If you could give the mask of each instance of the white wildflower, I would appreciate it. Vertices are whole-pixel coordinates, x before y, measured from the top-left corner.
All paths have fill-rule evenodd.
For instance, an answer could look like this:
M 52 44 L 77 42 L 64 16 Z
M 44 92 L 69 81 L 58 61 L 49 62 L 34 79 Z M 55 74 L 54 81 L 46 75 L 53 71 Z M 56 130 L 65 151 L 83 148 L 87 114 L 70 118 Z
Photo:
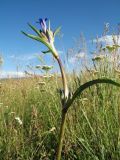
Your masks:
M 21 117 L 15 117 L 15 119 L 21 126 L 23 124 L 21 119 L 19 118 Z
M 50 130 L 50 132 L 52 132 L 57 129 L 54 127 L 53 126 Z
M 105 55 L 95 55 L 92 59 L 93 61 L 97 61 L 101 60 L 105 58 Z

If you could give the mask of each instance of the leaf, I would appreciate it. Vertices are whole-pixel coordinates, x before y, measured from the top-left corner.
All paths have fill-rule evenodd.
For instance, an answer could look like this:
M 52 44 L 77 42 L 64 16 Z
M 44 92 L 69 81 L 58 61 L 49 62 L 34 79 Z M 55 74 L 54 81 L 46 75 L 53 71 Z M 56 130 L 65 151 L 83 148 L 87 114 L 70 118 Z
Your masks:
M 30 38 L 40 42 L 44 44 L 49 48 L 50 48 L 50 47 L 47 42 L 46 43 L 44 39 L 37 36 L 36 36 L 29 34 L 28 34 L 23 31 L 21 31 L 24 35 Z
M 105 83 L 114 85 L 120 87 L 120 84 L 110 79 L 96 79 L 85 83 L 78 88 L 74 93 L 71 99 L 69 99 L 67 103 L 65 108 L 64 108 L 66 112 L 68 109 L 77 97 L 80 96 L 83 91 L 88 88 L 96 84 L 101 83 Z
M 42 37 L 42 36 L 39 30 L 30 24 L 28 22 L 29 27 L 34 31 L 36 32 L 38 36 Z
M 50 50 L 46 50 L 48 51 L 43 51 L 41 52 L 45 54 L 50 52 Z
M 22 31 L 23 34 L 28 37 L 35 40 L 39 41 L 43 41 L 40 37 L 29 34 L 26 33 Z
M 61 28 L 61 26 L 57 28 L 54 32 L 54 36 L 55 36 L 60 32 Z

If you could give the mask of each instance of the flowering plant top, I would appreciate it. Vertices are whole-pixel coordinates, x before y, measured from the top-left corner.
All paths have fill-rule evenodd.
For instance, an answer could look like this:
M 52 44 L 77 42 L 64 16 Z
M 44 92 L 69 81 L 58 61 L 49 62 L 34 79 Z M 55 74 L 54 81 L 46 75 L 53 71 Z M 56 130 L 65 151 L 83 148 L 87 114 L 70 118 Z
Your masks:
M 55 31 L 52 31 L 50 25 L 50 20 L 48 23 L 48 27 L 47 25 L 47 21 L 48 19 L 47 18 L 43 19 L 40 18 L 40 19 L 36 22 L 40 24 L 41 28 L 42 29 L 37 29 L 37 28 L 28 23 L 29 26 L 37 35 L 28 34 L 22 31 L 23 35 L 24 34 L 28 37 L 35 40 L 40 42 L 47 46 L 48 50 L 43 52 L 44 53 L 46 53 L 51 52 L 55 58 L 58 58 L 58 54 L 54 45 L 55 36 L 58 34 L 61 28 L 62 27 L 58 27 Z

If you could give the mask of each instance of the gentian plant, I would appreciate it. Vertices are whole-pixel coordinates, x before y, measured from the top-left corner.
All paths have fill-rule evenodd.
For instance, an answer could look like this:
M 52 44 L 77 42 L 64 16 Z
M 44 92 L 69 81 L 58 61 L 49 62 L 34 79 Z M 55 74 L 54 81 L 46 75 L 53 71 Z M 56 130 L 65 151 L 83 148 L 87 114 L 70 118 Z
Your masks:
M 47 51 L 43 51 L 44 55 L 45 54 L 50 52 L 58 63 L 61 73 L 62 82 L 63 86 L 63 88 L 64 89 L 60 90 L 61 103 L 62 107 L 61 112 L 61 122 L 59 138 L 58 145 L 56 153 L 56 157 L 55 158 L 56 160 L 60 160 L 61 158 L 62 147 L 64 135 L 65 129 L 66 119 L 66 115 L 69 109 L 69 108 L 73 103 L 75 99 L 79 96 L 80 96 L 83 91 L 91 86 L 92 86 L 99 83 L 107 83 L 115 85 L 120 87 L 120 84 L 110 79 L 105 78 L 103 79 L 97 79 L 90 81 L 89 81 L 78 87 L 76 91 L 73 91 L 73 94 L 71 94 L 68 88 L 68 85 L 66 76 L 64 68 L 62 64 L 62 62 L 59 55 L 57 50 L 55 47 L 54 43 L 55 37 L 59 32 L 61 28 L 59 27 L 54 31 L 52 31 L 50 25 L 50 20 L 47 27 L 47 18 L 43 19 L 38 19 L 40 20 L 36 22 L 40 24 L 41 28 L 40 30 L 36 28 L 30 24 L 28 24 L 31 29 L 37 34 L 35 35 L 28 34 L 22 31 L 23 34 L 32 39 L 38 41 L 42 43 L 47 47 Z

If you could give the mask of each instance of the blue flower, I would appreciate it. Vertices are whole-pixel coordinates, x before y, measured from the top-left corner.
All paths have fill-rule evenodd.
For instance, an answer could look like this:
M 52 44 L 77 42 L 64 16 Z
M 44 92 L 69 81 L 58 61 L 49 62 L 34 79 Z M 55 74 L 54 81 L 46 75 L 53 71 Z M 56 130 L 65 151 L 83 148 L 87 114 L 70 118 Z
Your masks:
M 47 18 L 43 19 L 41 17 L 37 23 L 39 23 L 41 26 L 43 32 L 46 33 L 47 27 L 46 22 L 48 19 Z
M 43 19 L 41 17 L 37 23 L 39 23 L 41 26 L 42 30 L 40 30 L 41 33 L 43 37 L 47 39 L 48 43 L 53 43 L 54 41 L 54 35 L 52 31 L 50 29 L 50 24 L 48 28 L 47 27 L 46 21 L 49 20 L 47 18 Z

